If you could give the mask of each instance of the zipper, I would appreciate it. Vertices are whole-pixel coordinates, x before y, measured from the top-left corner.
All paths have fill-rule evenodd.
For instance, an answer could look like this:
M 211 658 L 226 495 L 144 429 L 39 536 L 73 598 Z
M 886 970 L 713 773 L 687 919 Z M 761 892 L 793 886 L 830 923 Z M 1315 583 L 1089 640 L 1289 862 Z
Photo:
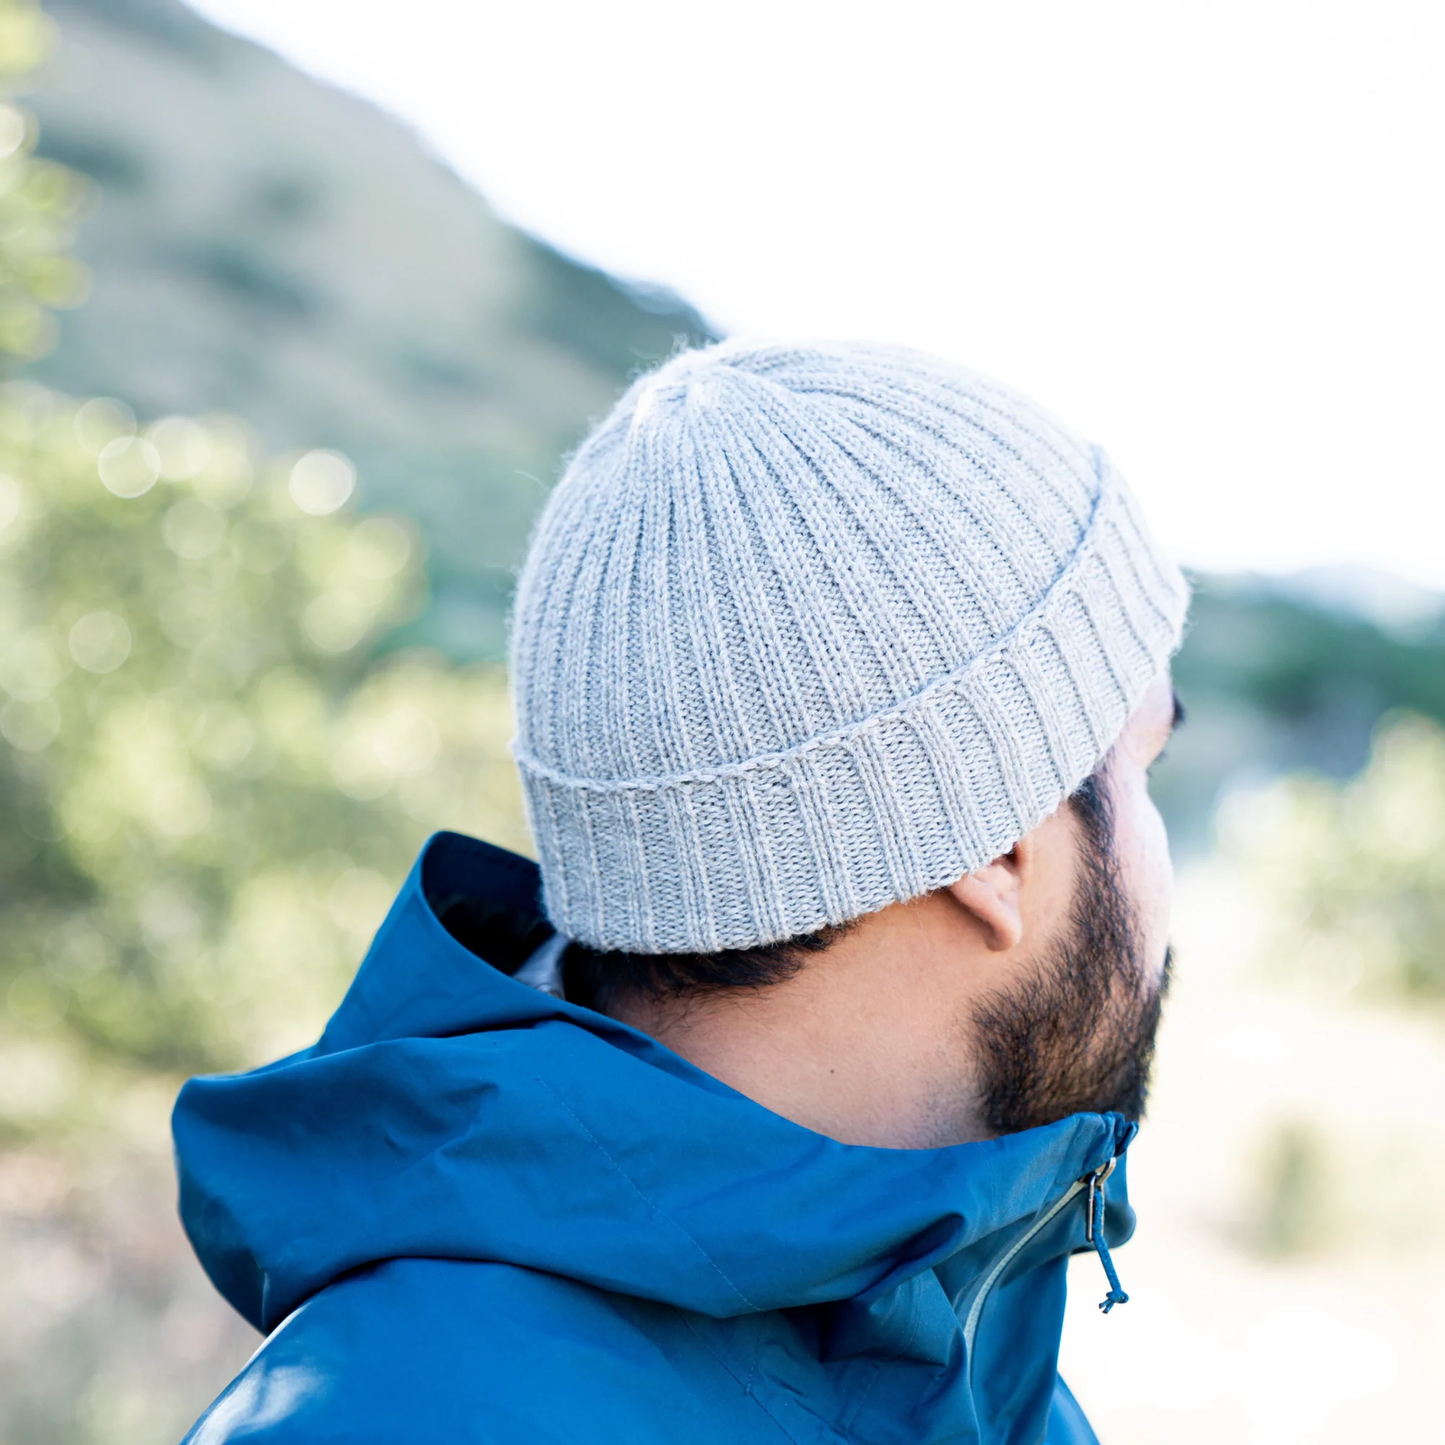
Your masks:
M 971 1306 L 964 1325 L 964 1337 L 970 1380 L 972 1375 L 975 1339 L 984 1306 L 992 1289 L 1006 1268 L 1028 1244 L 1072 1201 L 1087 1189 L 1086 1240 L 1098 1253 L 1110 1285 L 1109 1293 L 1099 1307 L 1106 1315 L 1115 1304 L 1127 1302 L 1129 1297 L 1122 1289 L 1103 1235 L 1104 1183 L 1118 1161 L 1112 1157 L 1103 1166 L 1078 1180 L 1010 1247 L 989 1272 Z
M 971 1375 L 973 1357 L 973 1347 L 981 1314 L 987 1298 L 998 1278 L 1023 1248 L 1072 1201 L 1085 1187 L 1085 1180 L 1077 1180 L 1035 1223 L 1027 1232 L 1016 1241 L 997 1262 L 986 1278 L 971 1306 L 964 1327 L 964 1336 Z

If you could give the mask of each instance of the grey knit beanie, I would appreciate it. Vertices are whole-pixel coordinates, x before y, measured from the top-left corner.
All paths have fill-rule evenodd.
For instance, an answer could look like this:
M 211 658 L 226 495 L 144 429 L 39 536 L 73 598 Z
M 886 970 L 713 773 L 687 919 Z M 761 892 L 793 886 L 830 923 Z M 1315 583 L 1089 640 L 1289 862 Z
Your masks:
M 738 341 L 680 355 L 635 383 L 577 453 L 542 514 L 519 584 L 511 654 L 520 733 L 515 743 L 552 923 L 592 947 L 647 952 L 710 951 L 769 943 L 844 921 L 949 884 L 999 856 L 1058 806 L 1102 760 L 1144 691 L 1177 648 L 1188 596 L 1181 574 L 1149 538 L 1127 487 L 1105 456 L 1017 394 L 965 370 L 912 350 L 865 344 L 790 345 Z

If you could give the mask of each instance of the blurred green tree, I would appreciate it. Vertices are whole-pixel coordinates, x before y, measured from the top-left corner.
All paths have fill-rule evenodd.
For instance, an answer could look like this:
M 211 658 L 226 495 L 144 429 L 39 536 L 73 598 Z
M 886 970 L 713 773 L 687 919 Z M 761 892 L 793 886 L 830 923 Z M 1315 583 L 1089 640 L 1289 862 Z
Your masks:
M 317 1026 L 430 822 L 446 817 L 516 843 L 523 841 L 505 745 L 509 716 L 504 681 L 497 671 L 463 672 L 428 654 L 376 659 L 369 646 L 418 604 L 420 589 L 414 535 L 398 520 L 347 514 L 354 475 L 344 457 L 324 451 L 256 466 L 244 429 L 233 421 L 165 419 L 141 432 L 114 401 L 74 402 L 13 382 L 0 393 L 0 739 L 0 788 L 11 819 L 0 859 L 0 910 L 9 1016 L 29 1029 L 66 1025 L 97 1045 L 155 1064 L 196 1069 L 253 1057 Z
M 89 288 L 88 270 L 67 253 L 88 189 L 86 180 L 64 167 L 32 155 L 37 132 L 33 116 L 13 102 L 14 91 L 48 55 L 56 40 L 53 24 L 33 0 L 0 0 L 0 359 L 12 364 L 45 354 L 53 345 L 55 332 L 50 309 L 78 304 Z
M 525 847 L 519 797 L 505 749 L 510 709 L 499 669 L 461 671 L 431 654 L 380 655 L 377 642 L 421 605 L 423 589 L 416 535 L 400 520 L 351 513 L 355 476 L 348 459 L 327 450 L 265 460 L 237 420 L 166 418 L 141 429 L 124 405 L 104 398 L 78 402 L 18 380 L 0 385 L 0 809 L 7 823 L 0 833 L 0 1026 L 32 1035 L 64 1032 L 92 1050 L 152 1067 L 194 1070 L 243 1062 L 302 1041 L 335 1001 L 411 855 L 429 828 L 447 822 Z M 76 299 L 79 274 L 63 253 L 84 187 L 69 171 L 29 155 L 35 127 L 16 107 L 0 108 L 0 224 L 0 350 L 23 357 L 44 343 L 49 307 Z M 43 57 L 51 37 L 45 17 L 27 0 L 0 0 L 0 74 L 13 82 Z
M 200 1284 L 171 1215 L 165 1121 L 178 1072 L 251 1063 L 306 1042 L 337 1000 L 416 847 L 432 826 L 455 825 L 525 848 L 518 789 L 506 750 L 511 711 L 500 669 L 460 670 L 432 653 L 389 653 L 385 641 L 424 601 L 418 541 L 408 522 L 355 514 L 352 464 L 329 450 L 265 458 L 245 425 L 229 417 L 165 418 L 144 426 L 117 400 L 76 399 L 0 375 L 0 1109 L 0 1292 L 26 1327 L 0 1343 L 0 1438 L 82 1444 L 177 1437 L 253 1344 Z M 9 99 L 53 43 L 51 25 L 31 0 L 0 0 L 0 374 L 46 349 L 56 332 L 51 310 L 80 298 L 87 278 L 65 253 L 89 193 L 81 178 L 33 155 L 34 121 Z
M 1270 941 L 1272 955 L 1342 986 L 1417 999 L 1445 999 L 1445 729 L 1427 719 L 1404 714 L 1387 721 L 1377 732 L 1368 765 L 1356 778 L 1343 784 L 1299 774 L 1227 805 L 1220 824 L 1226 847 L 1252 874 L 1277 921 Z

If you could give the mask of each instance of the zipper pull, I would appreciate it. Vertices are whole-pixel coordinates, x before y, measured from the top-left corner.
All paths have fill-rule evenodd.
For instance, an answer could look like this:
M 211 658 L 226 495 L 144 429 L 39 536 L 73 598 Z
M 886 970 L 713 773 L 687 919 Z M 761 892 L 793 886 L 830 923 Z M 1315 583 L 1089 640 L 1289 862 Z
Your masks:
M 1117 1304 L 1128 1303 L 1129 1295 L 1123 1290 L 1104 1237 L 1105 1181 L 1115 1168 L 1116 1159 L 1111 1159 L 1087 1177 L 1086 1224 L 1086 1241 L 1094 1246 L 1106 1275 L 1110 1288 L 1104 1300 L 1100 1302 L 1099 1309 L 1106 1314 Z

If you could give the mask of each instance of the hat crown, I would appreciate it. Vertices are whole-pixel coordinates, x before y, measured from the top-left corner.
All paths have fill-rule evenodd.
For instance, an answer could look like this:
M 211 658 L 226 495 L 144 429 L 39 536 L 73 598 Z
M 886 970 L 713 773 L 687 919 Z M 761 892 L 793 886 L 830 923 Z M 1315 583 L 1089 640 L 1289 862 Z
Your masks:
M 593 943 L 651 951 L 740 946 L 835 921 L 956 878 L 1053 809 L 1095 764 L 1177 640 L 1185 590 L 1142 531 L 1126 490 L 1103 455 L 1016 394 L 964 370 L 898 347 L 728 343 L 678 357 L 636 383 L 575 457 L 544 511 L 518 590 L 513 659 L 522 764 L 554 922 Z M 808 881 L 757 882 L 759 855 L 806 842 Z M 842 831 L 841 847 L 806 841 L 812 826 Z

